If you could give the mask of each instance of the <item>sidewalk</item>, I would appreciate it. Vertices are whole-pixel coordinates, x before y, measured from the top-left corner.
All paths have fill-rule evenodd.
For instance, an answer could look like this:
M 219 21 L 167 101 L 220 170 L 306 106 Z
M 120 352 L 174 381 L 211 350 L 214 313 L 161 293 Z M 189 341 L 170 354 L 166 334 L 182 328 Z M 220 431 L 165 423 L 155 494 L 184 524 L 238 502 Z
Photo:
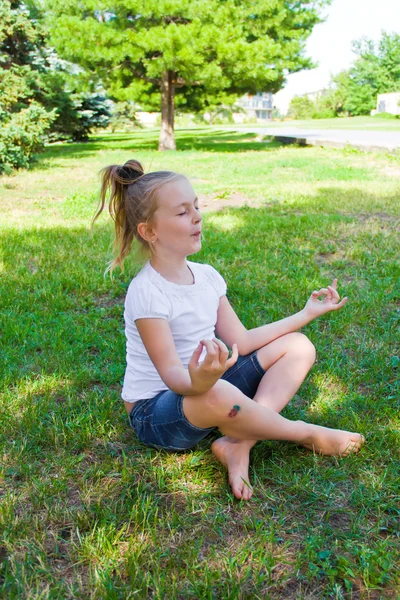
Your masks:
M 341 148 L 348 146 L 367 151 L 381 151 L 400 152 L 400 132 L 386 131 L 348 130 L 312 130 L 284 127 L 286 128 L 272 127 L 274 128 L 262 127 L 253 128 L 251 126 L 244 128 L 236 129 L 236 131 L 257 133 L 266 136 L 273 136 L 275 140 L 288 143 L 295 143 L 303 145 L 310 145 Z

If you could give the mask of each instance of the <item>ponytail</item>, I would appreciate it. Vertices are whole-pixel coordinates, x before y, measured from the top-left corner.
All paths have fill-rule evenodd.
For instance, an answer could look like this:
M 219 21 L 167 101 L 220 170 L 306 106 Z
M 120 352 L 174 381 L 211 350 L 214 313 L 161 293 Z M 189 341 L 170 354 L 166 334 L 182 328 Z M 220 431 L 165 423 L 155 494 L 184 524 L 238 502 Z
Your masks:
M 92 220 L 92 227 L 104 209 L 109 195 L 108 208 L 115 225 L 114 252 L 115 256 L 106 270 L 112 272 L 118 265 L 123 271 L 123 263 L 131 250 L 133 239 L 137 240 L 146 255 L 150 255 L 153 250 L 150 244 L 140 236 L 137 230 L 138 224 L 142 222 L 150 223 L 152 217 L 157 208 L 156 190 L 166 183 L 185 176 L 169 171 L 158 171 L 145 174 L 142 166 L 138 160 L 131 159 L 122 166 L 118 165 L 111 165 L 104 168 L 100 171 L 101 179 L 101 189 L 98 209 Z

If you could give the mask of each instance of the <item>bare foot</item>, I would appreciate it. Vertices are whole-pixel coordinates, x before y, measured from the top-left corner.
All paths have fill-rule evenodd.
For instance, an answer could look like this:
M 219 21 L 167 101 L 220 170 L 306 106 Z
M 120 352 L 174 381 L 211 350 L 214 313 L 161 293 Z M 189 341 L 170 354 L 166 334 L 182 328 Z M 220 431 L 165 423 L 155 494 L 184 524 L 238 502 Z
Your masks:
M 252 496 L 253 490 L 250 485 L 248 472 L 249 466 L 249 447 L 246 442 L 228 441 L 225 436 L 214 441 L 211 447 L 213 453 L 217 460 L 228 469 L 229 477 L 229 482 L 236 498 L 247 500 Z
M 320 454 L 328 455 L 345 456 L 353 452 L 357 452 L 365 441 L 365 437 L 360 434 L 341 430 L 337 430 L 315 425 L 312 425 L 311 434 L 301 445 Z

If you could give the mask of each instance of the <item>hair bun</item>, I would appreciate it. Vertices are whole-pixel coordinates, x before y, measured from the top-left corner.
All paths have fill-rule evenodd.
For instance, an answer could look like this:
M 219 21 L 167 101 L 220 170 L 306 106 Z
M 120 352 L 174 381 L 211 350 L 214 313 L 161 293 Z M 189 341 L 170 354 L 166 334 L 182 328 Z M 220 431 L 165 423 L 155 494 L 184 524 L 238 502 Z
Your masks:
M 121 183 L 125 184 L 129 184 L 134 182 L 144 174 L 143 168 L 139 161 L 132 159 L 128 161 L 123 165 L 119 167 L 117 173 Z

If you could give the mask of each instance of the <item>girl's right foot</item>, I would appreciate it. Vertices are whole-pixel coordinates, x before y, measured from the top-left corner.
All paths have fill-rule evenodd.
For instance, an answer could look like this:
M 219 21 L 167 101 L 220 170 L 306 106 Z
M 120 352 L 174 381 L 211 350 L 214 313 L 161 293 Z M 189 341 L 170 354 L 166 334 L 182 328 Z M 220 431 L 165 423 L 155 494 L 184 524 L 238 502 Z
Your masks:
M 365 440 L 364 436 L 360 434 L 341 430 L 332 429 L 315 425 L 311 425 L 310 435 L 300 444 L 305 447 L 318 453 L 326 455 L 345 456 L 353 452 L 358 452 Z

